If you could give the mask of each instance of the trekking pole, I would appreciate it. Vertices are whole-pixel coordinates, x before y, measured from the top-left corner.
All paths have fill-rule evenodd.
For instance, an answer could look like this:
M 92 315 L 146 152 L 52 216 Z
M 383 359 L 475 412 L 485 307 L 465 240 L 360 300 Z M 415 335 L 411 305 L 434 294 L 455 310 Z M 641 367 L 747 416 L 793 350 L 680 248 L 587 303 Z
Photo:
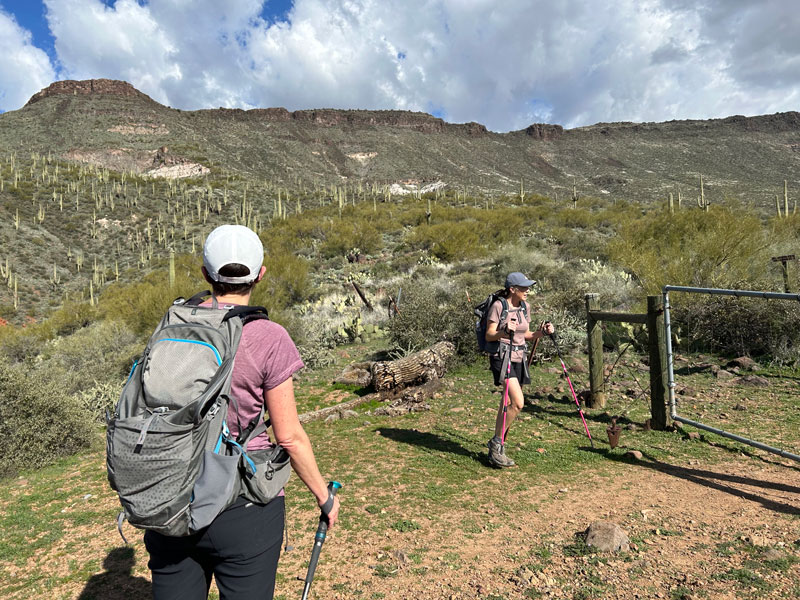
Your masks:
M 315 542 L 312 551 L 311 558 L 309 564 L 302 596 L 302 600 L 307 600 L 311 585 L 319 558 L 322 546 L 326 538 L 328 526 L 327 517 L 323 512 L 320 517 L 317 531 L 315 537 Z M 332 480 L 327 486 L 332 496 L 335 496 L 337 490 L 343 486 L 338 482 Z
M 539 342 L 541 338 L 536 338 L 533 343 L 532 349 L 530 354 L 527 360 L 527 366 L 530 367 L 533 361 L 535 353 L 537 349 Z M 542 321 L 539 328 L 541 330 L 544 326 L 544 325 L 548 323 L 547 321 Z
M 587 435 L 590 441 L 592 448 L 594 449 L 593 441 L 588 428 L 582 409 L 578 400 L 561 354 L 559 346 L 554 333 L 549 335 L 556 348 L 557 354 L 560 360 L 564 374 L 567 380 L 580 415 Z
M 507 352 L 508 354 L 508 358 L 507 363 L 508 363 L 505 381 L 503 403 L 503 422 L 501 440 L 501 451 L 504 452 L 504 446 L 506 434 L 507 433 L 506 426 L 507 409 L 509 396 L 509 381 L 511 370 L 511 351 L 512 353 L 511 343 L 509 343 Z

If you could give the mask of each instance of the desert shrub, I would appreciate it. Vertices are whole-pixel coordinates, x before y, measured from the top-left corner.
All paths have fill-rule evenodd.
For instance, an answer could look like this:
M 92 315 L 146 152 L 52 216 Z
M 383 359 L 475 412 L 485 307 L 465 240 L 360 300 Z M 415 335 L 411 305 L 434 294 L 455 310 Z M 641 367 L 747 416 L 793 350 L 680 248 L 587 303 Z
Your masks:
M 114 381 L 99 381 L 94 380 L 91 385 L 84 387 L 74 394 L 73 397 L 92 421 L 101 423 L 105 421 L 105 416 L 107 412 L 112 412 L 118 401 L 124 384 L 124 380 Z
M 763 358 L 781 364 L 796 364 L 800 359 L 800 306 L 793 302 L 785 301 L 770 301 L 753 298 L 735 298 L 724 296 L 702 296 L 692 295 L 690 299 L 684 295 L 681 299 L 677 293 L 669 298 L 674 305 L 671 314 L 671 326 L 681 340 L 680 347 L 688 351 L 710 351 L 732 356 L 746 355 Z
M 600 303 L 605 310 L 627 310 L 643 300 L 642 290 L 630 274 L 619 268 L 594 259 L 576 259 L 563 264 L 558 273 L 552 294 L 547 297 L 554 307 L 563 309 L 577 317 L 585 318 L 585 298 L 587 294 L 598 294 Z
M 99 303 L 99 313 L 103 318 L 121 320 L 137 335 L 149 335 L 176 297 L 189 297 L 198 291 L 210 289 L 210 285 L 203 279 L 201 271 L 202 260 L 199 256 L 183 255 L 176 258 L 175 283 L 171 288 L 168 284 L 168 275 L 166 265 L 148 274 L 138 282 L 130 284 L 111 284 L 101 295 Z M 254 289 L 250 304 L 266 306 L 270 311 L 283 309 L 307 298 L 311 292 L 308 276 L 308 262 L 273 240 L 266 240 L 264 265 L 267 269 L 265 277 Z
M 757 289 L 762 284 L 765 268 L 769 263 L 769 244 L 760 221 L 756 216 L 713 206 L 710 212 L 695 210 L 681 210 L 672 215 L 655 211 L 620 227 L 619 234 L 610 241 L 608 248 L 611 259 L 636 276 L 647 294 L 659 293 L 665 284 L 723 288 L 743 284 Z
M 201 290 L 210 288 L 203 279 L 201 272 L 202 259 L 196 256 L 182 255 L 176 257 L 175 276 L 175 284 L 170 288 L 168 273 L 166 265 L 148 274 L 135 283 L 114 283 L 104 290 L 99 300 L 99 314 L 103 319 L 122 320 L 136 335 L 149 335 L 160 320 L 171 303 L 178 297 L 188 297 Z
M 67 300 L 62 307 L 52 313 L 43 321 L 39 323 L 32 329 L 37 331 L 37 335 L 45 339 L 51 339 L 57 336 L 68 335 L 88 325 L 97 318 L 97 310 L 87 302 L 79 302 Z
M 558 255 L 566 259 L 574 259 L 578 258 L 607 260 L 608 256 L 607 248 L 610 239 L 613 239 L 613 232 L 598 229 L 557 229 L 552 232 L 559 238 Z
M 375 254 L 382 248 L 382 240 L 379 232 L 372 224 L 359 221 L 337 220 L 331 224 L 325 233 L 325 240 L 320 247 L 320 252 L 324 257 L 341 256 L 346 255 L 352 248 L 358 248 L 362 254 Z
M 143 350 L 143 340 L 137 336 L 122 322 L 111 320 L 97 322 L 68 336 L 59 337 L 45 345 L 31 368 L 37 370 L 45 370 L 65 373 L 62 379 L 64 393 L 73 394 L 82 393 L 94 389 L 106 389 L 106 384 L 117 386 L 117 396 L 133 362 Z
M 28 361 L 36 357 L 41 351 L 47 341 L 22 328 L 5 327 L 0 338 L 0 350 L 1 362 L 12 364 Z
M 511 272 L 519 271 L 538 282 L 538 289 L 554 289 L 562 285 L 566 263 L 557 259 L 545 249 L 541 249 L 541 243 L 533 240 L 525 240 L 500 247 L 492 253 L 493 263 L 490 272 L 498 287 L 503 285 L 506 275 Z
M 69 455 L 89 446 L 93 434 L 90 420 L 76 399 L 64 395 L 60 381 L 40 371 L 33 373 L 0 363 L 0 476 L 10 476 L 22 470 L 38 468 L 51 464 L 59 457 Z
M 429 346 L 438 341 L 451 341 L 456 347 L 457 355 L 463 360 L 473 360 L 477 355 L 477 347 L 474 329 L 474 318 L 471 307 L 466 301 L 463 289 L 455 287 L 446 279 L 442 278 L 437 280 L 425 279 L 409 280 L 402 285 L 403 291 L 399 314 L 392 319 L 389 324 L 390 339 L 395 346 L 404 350 L 418 350 Z
M 406 241 L 411 248 L 419 250 L 425 250 L 438 259 L 449 262 L 476 257 L 486 253 L 486 240 L 481 235 L 476 223 L 465 222 L 457 223 L 439 223 L 431 225 L 422 225 L 413 230 L 407 237 Z
M 273 243 L 269 240 L 265 240 L 266 255 L 264 262 L 266 273 L 263 279 L 255 287 L 249 304 L 266 306 L 270 311 L 279 311 L 307 299 L 312 293 L 308 275 L 309 270 L 308 261 L 294 254 L 289 248 Z

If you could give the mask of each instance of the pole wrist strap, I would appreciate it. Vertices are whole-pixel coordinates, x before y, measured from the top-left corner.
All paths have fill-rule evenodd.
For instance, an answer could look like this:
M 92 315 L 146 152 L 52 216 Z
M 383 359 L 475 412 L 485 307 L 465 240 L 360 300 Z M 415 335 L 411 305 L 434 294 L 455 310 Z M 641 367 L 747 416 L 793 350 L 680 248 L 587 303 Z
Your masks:
M 332 509 L 334 505 L 334 496 L 329 490 L 329 495 L 326 501 L 320 508 L 322 513 L 327 517 Z

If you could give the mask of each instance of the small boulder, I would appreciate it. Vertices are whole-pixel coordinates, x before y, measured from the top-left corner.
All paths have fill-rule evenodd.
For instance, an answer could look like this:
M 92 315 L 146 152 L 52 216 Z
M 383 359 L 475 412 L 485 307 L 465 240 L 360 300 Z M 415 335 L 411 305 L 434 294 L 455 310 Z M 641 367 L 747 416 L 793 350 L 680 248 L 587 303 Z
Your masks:
M 627 552 L 630 548 L 630 541 L 628 536 L 624 530 L 618 525 L 609 521 L 596 521 L 589 526 L 585 533 L 585 541 L 588 546 L 592 546 L 603 552 Z
M 581 374 L 587 373 L 587 368 L 580 362 L 576 362 L 569 366 L 568 367 L 568 371 Z
M 747 385 L 755 387 L 769 387 L 770 385 L 769 380 L 763 377 L 755 375 L 746 375 L 739 378 L 737 382 L 743 385 Z
M 730 361 L 727 365 L 727 367 L 737 367 L 741 370 L 748 371 L 755 371 L 760 369 L 759 365 L 749 357 L 745 356 L 741 356 Z

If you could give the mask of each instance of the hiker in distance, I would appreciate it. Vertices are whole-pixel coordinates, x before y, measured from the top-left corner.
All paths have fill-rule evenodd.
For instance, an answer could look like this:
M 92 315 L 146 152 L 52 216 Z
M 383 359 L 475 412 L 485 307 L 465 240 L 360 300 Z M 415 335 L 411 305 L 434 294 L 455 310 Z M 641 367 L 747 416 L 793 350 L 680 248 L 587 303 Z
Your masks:
M 530 307 L 526 300 L 530 287 L 537 283 L 518 272 L 512 272 L 506 278 L 504 288 L 499 298 L 492 303 L 488 310 L 486 332 L 487 348 L 494 349 L 490 353 L 490 366 L 496 386 L 504 385 L 503 397 L 496 417 L 495 434 L 488 442 L 489 462 L 499 468 L 510 467 L 516 465 L 505 453 L 505 442 L 509 428 L 524 406 L 522 386 L 531 382 L 525 357 L 527 341 L 554 334 L 554 326 L 546 321 L 535 331 L 530 330 Z
M 272 599 L 284 527 L 284 496 L 282 492 L 266 504 L 254 503 L 241 496 L 215 518 L 206 529 L 185 537 L 171 537 L 149 530 L 145 534 L 145 544 L 150 556 L 148 565 L 152 572 L 153 594 L 155 600 L 177 599 L 202 600 L 207 598 L 213 574 L 222 599 L 250 600 Z M 229 404 L 227 423 L 233 437 L 241 437 L 241 429 L 252 428 L 265 408 L 264 419 L 270 418 L 275 440 L 289 453 L 292 468 L 315 497 L 331 526 L 336 522 L 339 510 L 339 498 L 331 495 L 318 468 L 310 442 L 297 416 L 292 375 L 304 366 L 297 348 L 283 327 L 267 319 L 254 319 L 244 326 L 235 356 L 231 384 L 231 395 L 235 400 Z M 223 225 L 210 232 L 203 249 L 203 274 L 213 291 L 212 300 L 202 304 L 229 310 L 237 305 L 248 305 L 253 288 L 265 275 L 263 246 L 257 234 L 248 228 L 240 225 Z M 245 443 L 249 452 L 271 447 L 273 443 L 265 430 Z

